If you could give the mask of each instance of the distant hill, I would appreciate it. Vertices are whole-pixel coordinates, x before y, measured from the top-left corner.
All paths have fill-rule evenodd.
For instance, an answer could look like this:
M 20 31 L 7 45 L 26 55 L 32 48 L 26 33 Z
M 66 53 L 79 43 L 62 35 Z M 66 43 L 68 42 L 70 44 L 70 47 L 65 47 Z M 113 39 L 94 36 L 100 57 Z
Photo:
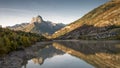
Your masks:
M 29 23 L 20 23 L 22 24 L 17 24 L 13 26 L 9 26 L 7 27 L 13 30 L 23 30 L 23 28 L 27 26 Z
M 37 17 L 33 17 L 30 23 L 26 23 L 18 24 L 14 26 L 9 26 L 8 28 L 12 29 L 13 30 L 18 30 L 28 32 L 37 33 L 41 33 L 41 34 L 45 33 L 52 34 L 56 31 L 64 27 L 65 25 L 66 24 L 59 23 L 55 23 L 48 21 L 44 21 L 41 16 L 38 15 Z
M 63 39 L 120 39 L 120 0 L 113 0 L 111 1 L 110 1 L 102 5 L 97 8 L 96 8 L 88 13 L 86 15 L 74 22 L 59 30 L 55 32 L 52 36 L 52 38 Z

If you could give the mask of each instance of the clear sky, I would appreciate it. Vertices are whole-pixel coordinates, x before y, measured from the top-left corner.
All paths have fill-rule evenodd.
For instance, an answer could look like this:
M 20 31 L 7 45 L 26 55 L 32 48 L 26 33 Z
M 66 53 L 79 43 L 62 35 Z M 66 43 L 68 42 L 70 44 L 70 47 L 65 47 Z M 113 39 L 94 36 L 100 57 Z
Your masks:
M 34 17 L 38 15 L 42 16 L 44 20 L 53 21 L 51 22 L 58 23 L 63 23 L 68 24 L 78 19 L 90 11 L 99 6 L 103 4 L 108 1 L 110 0 L 0 0 L 0 25 L 5 26 L 9 26 L 21 23 L 25 23 L 30 21 L 32 17 Z

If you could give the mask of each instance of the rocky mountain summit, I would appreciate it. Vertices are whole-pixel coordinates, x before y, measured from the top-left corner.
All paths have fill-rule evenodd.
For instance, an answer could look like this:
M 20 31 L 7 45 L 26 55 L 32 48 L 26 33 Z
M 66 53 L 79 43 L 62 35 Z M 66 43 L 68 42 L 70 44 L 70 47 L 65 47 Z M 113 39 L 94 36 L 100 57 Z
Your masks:
M 31 23 L 27 23 L 17 24 L 18 25 L 7 27 L 13 30 L 18 30 L 27 32 L 38 33 L 43 33 L 41 34 L 45 33 L 52 34 L 56 31 L 60 29 L 65 26 L 65 24 L 59 23 L 55 23 L 48 21 L 44 21 L 40 15 L 36 16 L 38 17 L 33 17 L 31 21 L 29 22 Z

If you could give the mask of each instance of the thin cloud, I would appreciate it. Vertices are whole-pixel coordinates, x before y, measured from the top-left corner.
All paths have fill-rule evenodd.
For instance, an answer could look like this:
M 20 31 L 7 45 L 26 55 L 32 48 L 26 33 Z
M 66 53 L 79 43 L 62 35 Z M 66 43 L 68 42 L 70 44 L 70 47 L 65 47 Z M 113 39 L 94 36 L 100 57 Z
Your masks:
M 12 8 L 0 8 L 0 11 L 7 12 L 11 12 L 24 13 L 33 13 L 33 11 L 29 10 L 16 9 Z

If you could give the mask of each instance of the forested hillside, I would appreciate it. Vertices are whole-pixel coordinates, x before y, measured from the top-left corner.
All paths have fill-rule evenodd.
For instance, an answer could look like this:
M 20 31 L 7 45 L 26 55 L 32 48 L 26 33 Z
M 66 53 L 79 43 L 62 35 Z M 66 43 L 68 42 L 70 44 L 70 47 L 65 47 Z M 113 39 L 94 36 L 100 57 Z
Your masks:
M 36 34 L 32 33 L 28 33 L 20 31 L 13 31 L 6 28 L 0 28 L 0 54 L 5 54 L 10 52 L 14 50 L 17 50 L 22 49 L 29 46 L 33 44 L 35 44 L 35 42 L 42 41 L 46 39 L 46 38 L 41 35 Z

